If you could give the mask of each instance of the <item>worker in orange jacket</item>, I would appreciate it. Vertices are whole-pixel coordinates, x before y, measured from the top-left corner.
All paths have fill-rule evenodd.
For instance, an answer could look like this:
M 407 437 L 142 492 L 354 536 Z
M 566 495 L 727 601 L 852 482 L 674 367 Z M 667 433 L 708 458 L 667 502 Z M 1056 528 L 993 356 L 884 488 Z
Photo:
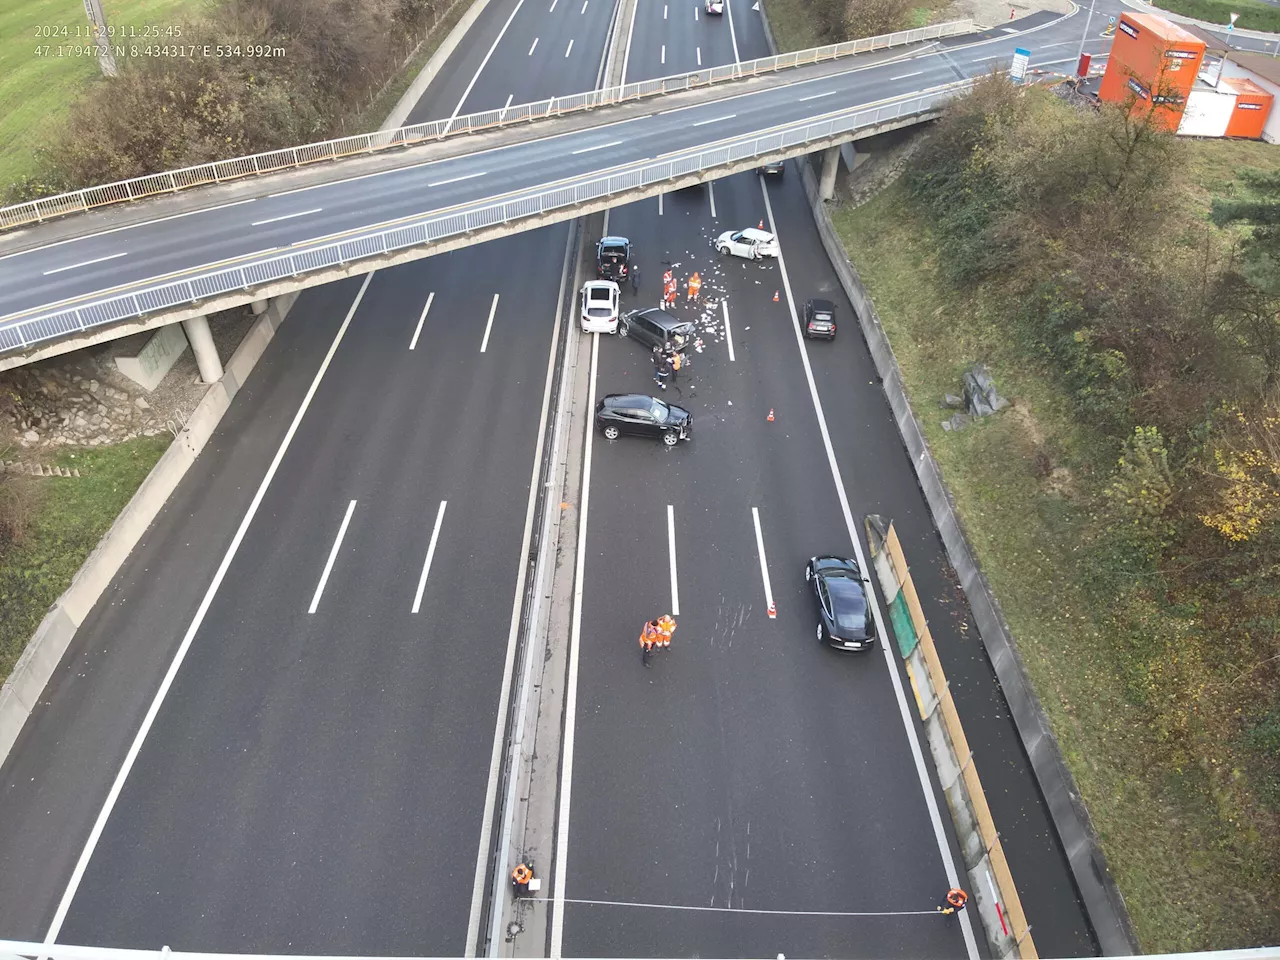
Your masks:
M 664 649 L 669 649 L 672 634 L 676 628 L 676 622 L 668 613 L 656 621 L 659 634 L 658 646 Z
M 690 277 L 687 284 L 687 299 L 690 301 L 697 301 L 699 297 L 701 284 L 700 274 L 695 271 Z
M 937 910 L 946 915 L 950 915 L 958 912 L 964 909 L 967 903 L 968 897 L 967 893 L 963 890 L 959 888 L 952 888 L 948 892 L 942 905 L 937 906 Z
M 662 278 L 663 288 L 663 294 L 661 305 L 665 310 L 667 305 L 674 302 L 677 286 L 671 269 L 667 269 L 664 273 Z
M 639 640 L 642 650 L 642 662 L 646 668 L 650 667 L 650 663 L 654 646 L 659 643 L 661 636 L 659 620 L 650 620 L 644 625 Z

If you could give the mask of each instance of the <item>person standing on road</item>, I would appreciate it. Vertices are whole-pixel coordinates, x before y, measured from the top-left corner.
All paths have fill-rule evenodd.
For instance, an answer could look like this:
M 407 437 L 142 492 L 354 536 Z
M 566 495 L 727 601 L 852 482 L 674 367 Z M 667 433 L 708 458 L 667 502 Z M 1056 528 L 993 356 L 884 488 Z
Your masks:
M 529 891 L 529 881 L 533 879 L 533 873 L 531 868 L 524 863 L 519 863 L 513 871 L 511 879 L 514 892 L 516 897 L 528 896 Z
M 666 381 L 670 375 L 671 371 L 671 362 L 669 357 L 659 348 L 655 348 L 653 356 L 654 368 L 654 379 L 661 389 L 666 389 Z
M 663 286 L 663 297 L 661 301 L 661 306 L 665 309 L 670 301 L 674 299 L 672 294 L 675 288 L 675 282 L 673 274 L 669 267 L 664 273 L 662 278 Z
M 701 281 L 700 274 L 695 271 L 689 278 L 687 286 L 687 299 L 694 302 L 698 301 L 700 293 Z
M 660 636 L 659 620 L 651 620 L 644 625 L 639 641 L 642 649 L 642 663 L 648 669 L 651 665 L 652 651 Z
M 950 915 L 958 912 L 964 909 L 967 903 L 968 895 L 961 888 L 952 888 L 946 895 L 943 903 L 936 908 L 937 910 L 945 915 Z
M 639 279 L 639 268 L 638 264 L 633 264 L 631 268 L 630 279 L 633 292 L 633 296 L 638 295 Z
M 672 634 L 676 628 L 676 623 L 670 614 L 666 614 L 656 622 L 659 633 L 659 638 L 658 645 L 663 649 L 669 649 Z

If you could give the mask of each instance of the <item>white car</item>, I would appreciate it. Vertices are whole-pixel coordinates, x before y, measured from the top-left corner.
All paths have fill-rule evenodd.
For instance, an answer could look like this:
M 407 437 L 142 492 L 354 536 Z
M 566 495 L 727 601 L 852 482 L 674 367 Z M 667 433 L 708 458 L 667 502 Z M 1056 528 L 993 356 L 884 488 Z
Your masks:
M 740 231 L 730 231 L 722 234 L 715 240 L 715 249 L 719 252 L 732 254 L 736 256 L 754 260 L 764 257 L 779 257 L 780 249 L 776 237 L 767 231 L 755 228 L 748 228 Z
M 724 8 L 725 4 L 724 0 L 705 0 L 705 12 L 708 14 L 715 14 L 720 15 L 724 13 Z
M 583 332 L 612 334 L 617 332 L 619 317 L 620 289 L 616 282 L 605 280 L 594 280 L 586 282 L 581 293 L 581 324 Z

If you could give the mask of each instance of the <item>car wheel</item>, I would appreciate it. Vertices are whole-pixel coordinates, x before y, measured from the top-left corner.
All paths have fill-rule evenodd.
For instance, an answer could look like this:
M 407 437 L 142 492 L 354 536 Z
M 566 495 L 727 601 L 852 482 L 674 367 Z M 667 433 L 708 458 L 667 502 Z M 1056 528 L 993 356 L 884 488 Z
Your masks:
M 663 442 L 668 446 L 675 446 L 679 440 L 678 434 L 673 431 L 668 431 L 663 434 Z
M 824 643 L 824 630 L 823 626 L 821 622 L 818 622 L 816 630 L 816 637 L 819 643 Z
M 628 325 L 620 322 L 617 329 L 617 332 L 620 337 L 626 338 L 628 335 Z
M 728 248 L 727 244 L 719 243 L 716 246 L 716 250 L 721 254 L 725 254 L 728 252 Z
M 807 565 L 805 569 L 805 578 L 806 582 L 810 582 L 812 578 L 812 572 L 811 568 Z
M 611 424 L 604 427 L 603 432 L 604 438 L 611 441 L 617 439 L 620 434 L 620 429 L 615 425 Z

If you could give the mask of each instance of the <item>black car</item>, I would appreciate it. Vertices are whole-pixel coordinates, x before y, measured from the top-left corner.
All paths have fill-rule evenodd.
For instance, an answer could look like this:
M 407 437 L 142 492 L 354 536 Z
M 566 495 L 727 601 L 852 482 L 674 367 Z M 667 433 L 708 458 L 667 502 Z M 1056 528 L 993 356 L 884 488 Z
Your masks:
M 816 630 L 817 639 L 839 650 L 852 651 L 868 650 L 875 646 L 876 638 L 874 622 L 870 612 L 867 594 L 868 581 L 864 579 L 857 562 L 831 555 L 811 558 L 805 569 L 805 578 L 813 587 L 819 608 L 819 619 Z
M 629 275 L 630 244 L 628 239 L 615 236 L 605 236 L 599 243 L 597 249 L 597 268 L 598 278 L 621 282 Z
M 781 160 L 776 160 L 767 162 L 759 167 L 757 171 L 760 175 L 771 175 L 782 176 L 785 171 L 785 161 Z
M 628 312 L 620 320 L 617 332 L 620 337 L 629 337 L 648 347 L 663 346 L 679 335 L 692 343 L 696 333 L 696 324 L 682 320 L 659 308 L 651 308 L 645 310 Z
M 634 394 L 610 394 L 598 402 L 595 415 L 597 427 L 607 440 L 615 440 L 623 433 L 661 438 L 666 445 L 673 446 L 683 439 L 690 440 L 692 417 L 689 411 L 650 396 Z
M 836 335 L 835 304 L 828 300 L 816 299 L 810 299 L 805 303 L 803 332 L 807 338 L 822 338 L 833 340 Z

